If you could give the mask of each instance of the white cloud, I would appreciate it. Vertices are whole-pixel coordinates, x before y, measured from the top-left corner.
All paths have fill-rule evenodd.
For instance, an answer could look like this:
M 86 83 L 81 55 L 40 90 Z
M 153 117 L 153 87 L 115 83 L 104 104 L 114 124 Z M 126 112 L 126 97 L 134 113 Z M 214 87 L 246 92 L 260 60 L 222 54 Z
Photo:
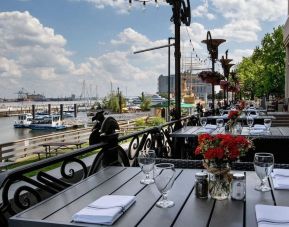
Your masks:
M 216 18 L 214 14 L 210 13 L 209 12 L 208 7 L 208 3 L 207 1 L 203 1 L 205 2 L 201 5 L 200 5 L 194 9 L 192 9 L 192 17 L 206 17 L 207 19 L 212 20 Z
M 212 36 L 215 38 L 221 38 L 221 37 L 228 40 L 228 41 L 233 40 L 237 42 L 250 42 L 257 41 L 258 38 L 257 33 L 262 30 L 262 29 L 257 20 L 249 20 L 243 19 L 245 20 L 238 19 L 240 20 L 233 20 L 229 23 L 225 25 L 221 28 L 216 28 L 211 30 Z
M 54 93 L 56 83 L 52 80 L 60 81 L 64 84 L 71 79 L 71 76 L 84 76 L 90 72 L 82 65 L 77 66 L 70 58 L 72 53 L 65 49 L 66 39 L 62 36 L 54 33 L 54 29 L 43 26 L 38 19 L 30 15 L 30 12 L 16 12 L 4 12 L 0 13 L 0 77 L 4 77 L 7 78 L 6 84 L 11 83 L 14 89 L 14 94 L 20 87 L 25 86 L 29 90 L 44 91 L 51 94 L 48 95 L 56 95 L 56 92 Z M 5 86 L 1 91 L 0 95 L 5 93 Z M 49 84 L 45 82 L 49 80 Z M 16 80 L 18 83 L 14 84 Z
M 160 74 L 167 71 L 167 52 L 167 48 L 134 55 L 133 51 L 167 44 L 167 40 L 160 40 L 152 41 L 143 35 L 130 28 L 125 29 L 107 43 L 114 46 L 114 50 L 94 58 L 90 57 L 85 61 L 79 64 L 74 63 L 71 59 L 72 53 L 66 49 L 66 40 L 63 36 L 56 34 L 52 28 L 45 27 L 35 18 L 27 12 L 9 12 L 0 14 L 0 78 L 6 78 L 4 83 L 1 82 L 0 96 L 16 93 L 22 87 L 31 92 L 35 90 L 36 92 L 44 94 L 49 97 L 66 96 L 72 93 L 80 94 L 81 90 L 81 84 L 85 80 L 87 84 L 97 85 L 100 97 L 106 95 L 110 88 L 110 82 L 119 87 L 123 90 L 127 88 L 128 95 L 135 95 L 140 93 L 140 91 L 151 92 L 157 92 L 157 79 Z
M 211 0 L 212 3 L 217 10 L 222 13 L 225 18 L 237 19 L 241 18 L 242 19 L 255 19 L 263 21 L 273 21 L 286 16 L 287 12 L 287 4 L 288 4 L 287 0 L 265 0 L 267 1 L 261 0 Z

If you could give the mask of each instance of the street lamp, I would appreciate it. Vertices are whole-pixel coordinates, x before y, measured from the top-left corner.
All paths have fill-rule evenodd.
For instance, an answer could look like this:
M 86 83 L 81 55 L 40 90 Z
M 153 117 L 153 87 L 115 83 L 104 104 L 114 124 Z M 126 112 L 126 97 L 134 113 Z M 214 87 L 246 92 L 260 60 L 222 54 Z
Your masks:
M 175 113 L 175 118 L 180 120 L 181 116 L 181 75 L 180 71 L 181 67 L 181 61 L 180 40 L 180 28 L 182 23 L 187 26 L 189 26 L 191 22 L 191 17 L 190 0 L 166 0 L 166 2 L 172 6 L 172 10 L 173 14 L 170 20 L 174 23 L 175 27 L 175 106 L 176 104 Z M 144 6 L 146 3 L 150 1 L 151 0 L 134 0 L 140 2 L 142 2 Z M 132 1 L 133 0 L 129 0 L 129 4 L 131 5 Z M 154 0 L 156 4 L 158 4 L 158 0 Z M 179 125 L 175 127 L 177 128 L 181 127 L 180 123 Z
M 207 39 L 202 41 L 203 44 L 204 42 L 207 46 L 207 49 L 210 55 L 210 56 L 212 63 L 212 71 L 214 74 L 215 70 L 215 63 L 218 58 L 218 46 L 226 41 L 225 39 L 212 39 L 212 37 L 210 31 L 208 31 L 207 34 Z M 212 84 L 212 108 L 213 112 L 214 112 L 215 92 L 214 84 Z
M 225 59 L 223 55 L 222 58 L 220 60 L 224 73 L 224 78 L 225 76 L 227 83 L 228 81 L 228 80 L 230 68 L 229 63 L 234 59 L 229 59 L 227 58 L 228 50 L 226 52 L 226 57 Z M 228 86 L 224 87 L 223 91 L 224 93 L 224 103 L 226 99 L 227 87 Z
M 168 106 L 167 117 L 167 121 L 170 121 L 170 92 L 171 94 L 170 89 L 171 91 L 170 82 L 171 82 L 170 75 L 170 42 L 172 39 L 176 39 L 173 37 L 169 37 L 168 40 Z

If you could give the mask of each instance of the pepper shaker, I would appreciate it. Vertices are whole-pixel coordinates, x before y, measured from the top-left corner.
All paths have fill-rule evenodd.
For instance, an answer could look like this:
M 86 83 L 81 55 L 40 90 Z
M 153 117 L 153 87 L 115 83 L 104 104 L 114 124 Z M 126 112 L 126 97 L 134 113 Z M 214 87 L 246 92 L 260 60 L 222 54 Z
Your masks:
M 196 196 L 197 198 L 201 198 L 203 199 L 208 198 L 208 174 L 204 172 L 199 172 L 195 174 L 195 190 Z

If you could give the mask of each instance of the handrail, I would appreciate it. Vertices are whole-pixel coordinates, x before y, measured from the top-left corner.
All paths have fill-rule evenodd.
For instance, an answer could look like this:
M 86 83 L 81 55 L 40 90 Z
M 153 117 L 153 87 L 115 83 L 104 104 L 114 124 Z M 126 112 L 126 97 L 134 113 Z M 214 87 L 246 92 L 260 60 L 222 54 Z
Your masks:
M 140 150 L 145 149 L 155 149 L 158 157 L 163 158 L 173 157 L 174 154 L 171 153 L 171 139 L 168 134 L 174 130 L 174 126 L 182 124 L 180 123 L 187 120 L 191 117 L 184 117 L 184 118 L 166 123 L 159 126 L 149 128 L 142 131 L 119 137 L 116 132 L 110 135 L 104 135 L 100 136 L 100 140 L 97 144 L 82 148 L 77 149 L 68 153 L 46 159 L 0 173 L 0 185 L 2 200 L 2 204 L 0 204 L 0 226 L 8 226 L 7 218 L 20 211 L 29 208 L 33 203 L 38 202 L 60 191 L 72 184 L 91 175 L 102 167 L 120 160 L 126 166 L 133 164 Z M 59 169 L 60 173 L 60 178 L 50 175 L 49 172 L 43 173 L 41 169 L 57 163 L 61 164 Z M 96 155 L 90 167 L 79 157 L 90 152 L 94 152 Z M 126 152 L 119 144 L 121 142 L 130 138 L 129 146 Z M 35 178 L 29 178 L 26 174 L 35 170 L 39 170 Z M 81 166 L 80 170 L 76 170 L 74 166 L 67 166 L 68 163 L 75 163 Z M 11 186 L 22 181 L 25 184 L 18 184 L 16 190 L 11 190 Z

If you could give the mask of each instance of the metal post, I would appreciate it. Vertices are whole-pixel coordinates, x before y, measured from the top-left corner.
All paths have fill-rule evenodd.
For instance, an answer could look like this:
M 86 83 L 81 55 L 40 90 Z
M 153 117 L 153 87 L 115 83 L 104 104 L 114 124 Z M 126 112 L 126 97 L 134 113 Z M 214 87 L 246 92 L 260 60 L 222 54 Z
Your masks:
M 63 104 L 60 104 L 60 120 L 63 120 Z
M 175 105 L 176 115 L 176 119 L 180 119 L 181 117 L 181 77 L 180 68 L 181 62 L 180 39 L 180 25 L 181 27 L 180 13 L 181 1 L 174 1 L 173 8 L 174 15 L 175 33 Z M 178 126 L 181 127 L 181 126 L 182 125 Z
M 35 105 L 32 105 L 32 114 L 34 120 L 35 118 Z
M 74 104 L 74 116 L 76 119 L 77 115 L 77 104 Z
M 215 111 L 214 108 L 215 94 L 214 95 L 215 91 L 215 87 L 213 86 L 215 86 L 213 82 L 212 85 L 212 107 L 213 115 Z M 215 60 L 216 59 L 212 58 L 212 72 L 215 72 Z
M 51 113 L 51 104 L 48 104 L 48 115 L 52 114 Z
M 167 121 L 170 121 L 170 91 L 171 93 L 170 89 L 171 91 L 170 83 L 171 79 L 170 76 L 170 40 L 175 38 L 171 37 L 169 37 L 168 40 L 168 108 L 167 117 Z

